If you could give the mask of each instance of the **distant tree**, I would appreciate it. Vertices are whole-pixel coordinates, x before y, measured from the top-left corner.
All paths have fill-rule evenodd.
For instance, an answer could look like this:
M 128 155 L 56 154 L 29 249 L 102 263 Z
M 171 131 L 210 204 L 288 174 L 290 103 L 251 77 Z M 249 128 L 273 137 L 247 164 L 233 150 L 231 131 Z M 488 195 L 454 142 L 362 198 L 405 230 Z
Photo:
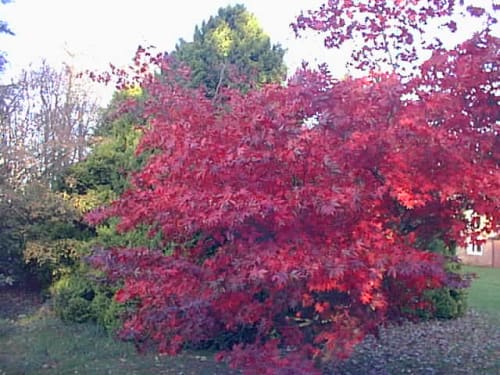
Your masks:
M 80 81 L 70 67 L 66 66 L 58 70 L 44 63 L 40 66 L 23 71 L 11 84 L 0 86 L 0 284 L 22 283 L 29 279 L 36 281 L 39 286 L 46 286 L 75 263 L 77 258 L 78 240 L 82 240 L 91 234 L 81 222 L 81 214 L 62 196 L 50 190 L 57 176 L 70 165 L 82 160 L 87 155 L 89 137 L 99 114 L 99 107 L 86 86 Z
M 50 182 L 67 167 L 83 159 L 87 154 L 89 136 L 99 116 L 99 105 L 83 82 L 78 80 L 74 71 L 68 65 L 59 70 L 44 63 L 40 67 L 24 70 L 12 84 L 0 86 L 0 172 L 4 179 L 15 185 L 26 183 L 34 180 Z
M 205 86 L 208 97 L 214 97 L 222 86 L 230 86 L 235 85 L 246 89 L 253 84 L 261 85 L 267 83 L 282 81 L 286 75 L 286 68 L 283 62 L 285 50 L 278 44 L 272 45 L 269 37 L 260 26 L 255 16 L 246 10 L 242 4 L 219 9 L 217 16 L 211 16 L 207 22 L 203 22 L 201 27 L 196 26 L 192 42 L 187 42 L 181 39 L 172 55 L 176 58 L 190 67 L 192 71 L 191 83 L 193 87 Z M 246 77 L 246 83 L 237 82 L 234 77 Z
M 0 33 L 6 33 L 4 34 L 14 35 L 14 34 L 11 30 L 6 22 L 2 20 L 0 20 Z M 4 66 L 6 62 L 5 53 L 2 51 L 0 51 L 0 72 L 2 72 L 4 68 Z M 10 0 L 1 0 L 1 4 L 6 4 L 12 1 Z

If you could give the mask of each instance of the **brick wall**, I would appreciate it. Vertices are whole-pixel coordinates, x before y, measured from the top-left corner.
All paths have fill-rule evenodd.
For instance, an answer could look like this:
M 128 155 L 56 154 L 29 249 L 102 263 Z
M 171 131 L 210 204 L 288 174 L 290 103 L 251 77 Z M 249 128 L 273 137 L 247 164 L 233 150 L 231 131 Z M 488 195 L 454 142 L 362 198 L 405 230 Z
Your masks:
M 498 237 L 488 239 L 483 245 L 482 255 L 472 255 L 468 254 L 466 248 L 457 248 L 457 254 L 464 264 L 470 265 L 483 266 L 495 267 L 500 268 L 500 238 Z

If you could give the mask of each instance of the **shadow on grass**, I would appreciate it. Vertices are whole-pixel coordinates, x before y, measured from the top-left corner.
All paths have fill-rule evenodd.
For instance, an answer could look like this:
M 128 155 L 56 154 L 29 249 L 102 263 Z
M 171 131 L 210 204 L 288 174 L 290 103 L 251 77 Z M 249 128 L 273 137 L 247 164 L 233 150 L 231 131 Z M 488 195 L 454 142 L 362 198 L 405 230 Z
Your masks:
M 225 366 L 214 361 L 210 353 L 189 353 L 174 357 L 158 356 L 153 354 L 139 355 L 132 344 L 119 341 L 105 334 L 100 328 L 93 324 L 66 324 L 55 317 L 48 306 L 41 305 L 29 307 L 25 302 L 25 309 L 17 308 L 18 316 L 12 316 L 12 310 L 6 314 L 5 308 L 0 318 L 0 375 L 35 374 L 90 374 L 94 375 L 107 374 L 173 374 L 180 375 L 219 374 L 223 375 L 233 373 Z

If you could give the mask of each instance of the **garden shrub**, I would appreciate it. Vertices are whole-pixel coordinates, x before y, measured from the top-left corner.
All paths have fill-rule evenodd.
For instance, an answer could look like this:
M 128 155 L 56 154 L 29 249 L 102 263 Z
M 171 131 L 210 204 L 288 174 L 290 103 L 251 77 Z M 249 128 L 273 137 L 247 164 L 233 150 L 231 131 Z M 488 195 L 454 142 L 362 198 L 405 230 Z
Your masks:
M 0 286 L 22 284 L 28 280 L 28 273 L 23 258 L 24 238 L 25 214 L 24 203 L 20 194 L 16 193 L 7 185 L 1 183 L 0 188 Z
M 467 294 L 466 289 L 468 282 L 462 282 L 453 287 L 448 287 L 427 291 L 424 295 L 424 300 L 429 301 L 432 307 L 430 310 L 420 311 L 418 313 L 421 318 L 430 319 L 453 319 L 461 317 L 465 314 L 467 307 Z M 448 273 L 450 277 L 460 281 L 461 264 L 456 257 L 456 247 L 454 244 L 448 245 L 441 239 L 433 239 L 427 247 L 432 252 L 440 254 L 446 258 L 445 269 Z
M 82 255 L 86 250 L 86 243 L 75 239 L 61 239 L 57 240 L 27 241 L 24 252 L 24 259 L 31 271 L 39 281 L 41 286 L 47 287 L 53 282 L 68 274 L 72 273 L 77 265 Z
M 126 311 L 126 306 L 117 302 L 113 299 L 113 293 L 97 293 L 95 296 L 91 304 L 93 319 L 110 334 L 115 334 L 121 326 L 122 322 L 122 316 Z
M 62 278 L 54 283 L 51 288 L 55 313 L 64 321 L 83 322 L 91 319 L 91 303 L 95 295 L 94 289 L 88 280 L 77 274 L 71 274 L 62 277 Z
M 77 263 L 81 255 L 86 252 L 85 243 L 93 234 L 93 230 L 83 223 L 81 215 L 61 194 L 55 193 L 45 186 L 41 184 L 33 182 L 17 190 L 0 187 L 0 210 L 2 214 L 0 218 L 0 271 L 1 279 L 6 283 L 30 284 L 30 286 L 44 289 L 63 275 L 70 272 Z
M 433 308 L 430 313 L 424 314 L 422 317 L 442 319 L 452 319 L 460 317 L 465 314 L 467 307 L 466 298 L 467 300 L 467 294 L 465 290 L 461 289 L 443 288 L 427 292 L 425 297 L 432 302 Z
M 104 328 L 108 333 L 115 333 L 120 326 L 122 314 L 126 312 L 127 306 L 116 302 L 113 298 L 115 289 L 107 285 L 94 280 L 92 275 L 82 266 L 77 270 L 64 276 L 53 284 L 51 291 L 55 313 L 64 321 L 80 323 L 90 321 L 95 322 Z
M 23 261 L 22 256 L 23 242 L 22 237 L 13 232 L 9 233 L 0 233 L 0 287 L 5 286 L 11 286 L 24 283 L 28 277 L 28 272 Z

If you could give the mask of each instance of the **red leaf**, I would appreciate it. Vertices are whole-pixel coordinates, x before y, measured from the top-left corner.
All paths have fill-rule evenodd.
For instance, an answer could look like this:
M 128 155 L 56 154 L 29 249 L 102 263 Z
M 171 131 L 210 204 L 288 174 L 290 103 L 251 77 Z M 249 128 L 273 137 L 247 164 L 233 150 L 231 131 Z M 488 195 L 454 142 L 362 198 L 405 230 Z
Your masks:
M 479 17 L 481 16 L 485 13 L 485 9 L 481 7 L 468 6 L 466 9 L 469 13 L 470 14 L 475 17 Z

